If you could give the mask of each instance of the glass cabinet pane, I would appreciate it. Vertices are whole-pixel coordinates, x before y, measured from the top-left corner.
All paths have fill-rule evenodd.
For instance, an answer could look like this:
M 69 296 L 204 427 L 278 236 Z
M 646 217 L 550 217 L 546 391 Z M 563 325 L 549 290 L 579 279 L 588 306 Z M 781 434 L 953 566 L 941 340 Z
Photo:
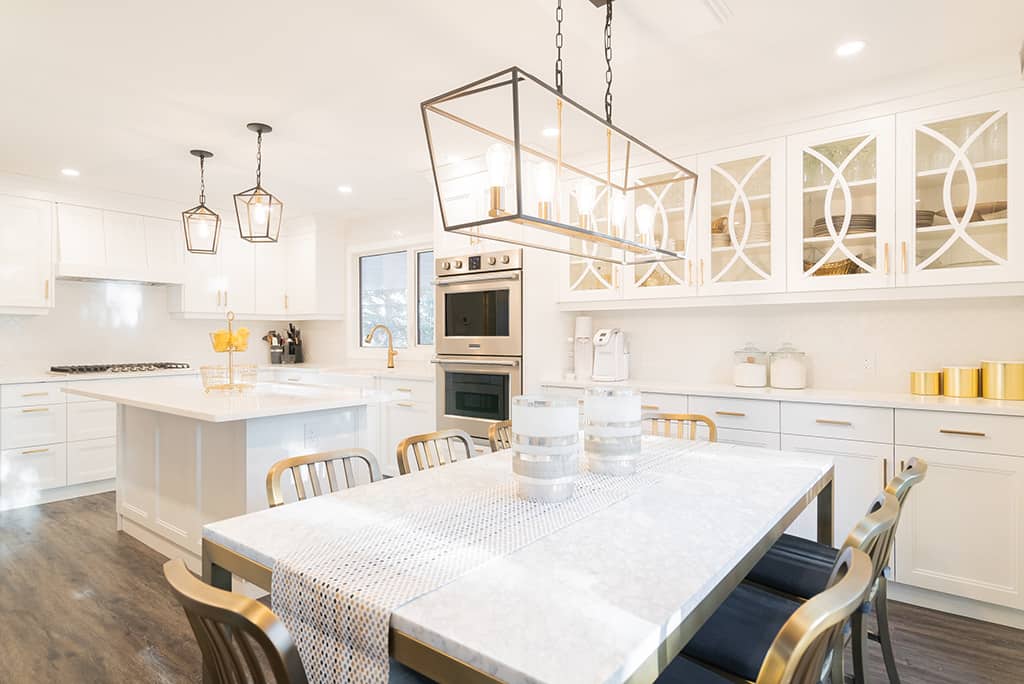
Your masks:
M 703 228 L 710 231 L 709 246 L 709 283 L 770 280 L 772 274 L 771 216 L 772 212 L 771 183 L 771 157 L 766 154 L 712 165 L 710 169 L 710 225 Z
M 947 269 L 1005 264 L 1008 258 L 1008 190 L 1007 161 L 1008 119 L 1005 111 L 991 111 L 920 125 L 914 129 L 915 190 L 914 247 L 911 262 L 915 271 Z
M 693 229 L 694 207 L 692 202 L 694 195 L 694 181 L 665 184 L 666 176 L 641 177 L 641 184 L 648 185 L 636 198 L 636 206 L 631 208 L 636 218 L 634 239 L 645 244 L 653 244 L 665 249 L 679 252 L 690 253 L 690 239 Z M 632 269 L 632 287 L 639 288 L 684 287 L 688 284 L 687 272 L 691 267 L 688 260 L 681 259 L 636 266 Z
M 875 135 L 863 135 L 841 140 L 807 147 L 802 150 L 803 176 L 803 209 L 802 213 L 803 269 L 806 274 L 824 277 L 876 272 L 879 258 L 876 238 L 878 195 L 877 169 L 878 143 Z

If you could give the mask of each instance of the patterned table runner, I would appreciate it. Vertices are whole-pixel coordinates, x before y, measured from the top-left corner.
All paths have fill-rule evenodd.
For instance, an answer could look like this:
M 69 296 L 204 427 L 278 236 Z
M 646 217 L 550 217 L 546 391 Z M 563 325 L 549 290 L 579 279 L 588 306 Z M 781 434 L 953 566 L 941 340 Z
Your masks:
M 301 549 L 277 560 L 272 573 L 272 607 L 286 624 L 298 647 L 309 681 L 315 684 L 353 683 L 386 684 L 389 676 L 389 625 L 391 612 L 410 601 L 443 586 L 496 557 L 502 557 L 620 501 L 686 467 L 681 455 L 699 444 L 658 437 L 646 437 L 636 474 L 620 478 L 581 471 L 572 500 L 556 504 L 533 503 L 516 497 L 510 466 L 506 481 L 400 516 L 385 523 L 332 533 L 330 521 L 311 521 L 309 530 L 295 531 L 305 539 Z

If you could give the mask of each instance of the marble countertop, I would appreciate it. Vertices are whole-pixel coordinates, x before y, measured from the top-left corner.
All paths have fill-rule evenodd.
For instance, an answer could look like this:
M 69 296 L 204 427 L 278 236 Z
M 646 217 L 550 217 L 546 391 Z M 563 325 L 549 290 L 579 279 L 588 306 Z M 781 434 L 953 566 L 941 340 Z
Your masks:
M 708 396 L 782 401 L 863 406 L 889 408 L 960 412 L 1016 416 L 1024 416 L 1024 401 L 1008 401 L 977 398 L 956 398 L 940 396 L 919 396 L 906 393 L 867 392 L 863 391 L 818 389 L 791 390 L 770 388 L 745 388 L 728 385 L 704 385 L 659 381 L 651 382 L 636 380 L 613 383 L 588 382 L 561 380 L 553 380 L 540 383 L 544 387 L 550 389 L 564 388 L 576 390 L 595 385 L 609 385 L 629 387 L 645 392 L 697 396 Z
M 505 682 L 622 682 L 680 626 L 757 544 L 778 531 L 787 514 L 805 505 L 807 495 L 832 469 L 831 457 L 720 444 L 679 443 L 684 469 L 507 555 L 491 557 L 453 581 L 395 608 L 390 626 Z M 357 530 L 511 479 L 511 455 L 500 452 L 206 525 L 203 536 L 269 567 L 310 539 L 302 531 L 328 515 L 334 528 Z
M 251 390 L 239 393 L 205 392 L 198 377 L 167 377 L 145 379 L 70 382 L 64 392 L 208 422 L 227 422 L 376 404 L 385 399 L 384 395 L 375 392 L 346 388 L 278 383 L 259 383 Z
M 392 369 L 382 368 L 378 366 L 367 366 L 311 363 L 291 364 L 263 364 L 258 367 L 262 370 L 279 370 L 301 373 L 351 375 L 400 380 L 406 380 L 435 381 L 435 369 L 429 364 L 413 363 L 403 366 L 399 360 L 398 368 Z
M 66 374 L 54 373 L 47 370 L 35 370 L 16 368 L 0 368 L 0 385 L 42 382 L 57 382 L 144 378 L 149 377 L 155 378 L 171 376 L 198 375 L 198 368 L 174 369 L 138 372 L 111 372 L 76 374 Z

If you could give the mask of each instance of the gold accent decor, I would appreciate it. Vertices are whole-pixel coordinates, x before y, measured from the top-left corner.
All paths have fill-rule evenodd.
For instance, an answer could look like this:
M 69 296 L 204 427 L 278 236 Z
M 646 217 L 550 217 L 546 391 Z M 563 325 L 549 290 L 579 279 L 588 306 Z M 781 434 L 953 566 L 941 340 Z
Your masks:
M 551 203 L 546 201 L 538 202 L 538 218 L 545 220 L 551 220 Z
M 492 452 L 495 452 L 512 447 L 512 425 L 510 420 L 506 420 L 493 423 L 489 426 L 488 433 L 488 439 Z
M 942 394 L 942 381 L 943 373 L 940 371 L 919 370 L 910 372 L 910 392 L 915 395 L 928 396 L 936 396 Z
M 981 370 L 980 367 L 944 367 L 942 384 L 944 397 L 975 398 L 979 396 Z
M 391 330 L 386 325 L 378 324 L 373 326 L 365 338 L 365 343 L 369 343 L 372 341 L 374 333 L 379 329 L 384 330 L 387 335 L 388 344 L 387 355 L 387 369 L 395 369 L 394 359 L 399 353 L 393 349 L 393 338 Z
M 489 200 L 490 202 L 488 214 L 491 218 L 502 216 L 505 214 L 503 206 L 503 188 L 500 186 L 491 186 L 489 190 Z
M 225 376 L 224 366 L 204 366 L 200 368 L 205 392 L 209 392 L 214 390 L 231 391 L 240 391 L 252 388 L 256 380 L 256 367 L 252 365 L 235 366 L 234 353 L 248 350 L 249 329 L 243 327 L 234 332 L 233 325 L 235 315 L 233 311 L 226 312 L 227 328 L 210 333 L 211 343 L 215 352 L 228 354 L 228 362 Z M 237 381 L 235 380 L 251 380 L 251 382 Z
M 451 429 L 416 435 L 407 438 L 397 445 L 397 456 L 400 473 L 406 475 L 412 472 L 411 462 L 409 458 L 409 451 L 412 451 L 417 463 L 417 471 L 444 465 L 458 460 L 455 444 L 461 443 L 465 450 L 467 459 L 472 457 L 476 454 L 470 435 L 462 430 Z
M 357 484 L 353 462 L 362 461 L 368 470 L 370 482 L 375 482 L 381 479 L 380 469 L 376 459 L 369 450 L 358 448 L 350 448 L 334 451 L 286 458 L 273 464 L 267 474 L 266 483 L 268 504 L 271 508 L 285 504 L 281 486 L 281 478 L 285 471 L 290 471 L 298 500 L 309 498 L 303 476 L 303 466 L 306 470 L 306 474 L 313 496 L 321 496 L 324 492 L 320 475 L 321 469 L 326 473 L 328 492 L 337 492 L 343 488 L 335 466 L 335 462 L 341 462 L 344 479 L 344 488 L 351 488 Z
M 988 399 L 1011 400 L 1020 401 L 1024 400 L 1024 361 L 1012 362 L 982 361 L 982 396 Z

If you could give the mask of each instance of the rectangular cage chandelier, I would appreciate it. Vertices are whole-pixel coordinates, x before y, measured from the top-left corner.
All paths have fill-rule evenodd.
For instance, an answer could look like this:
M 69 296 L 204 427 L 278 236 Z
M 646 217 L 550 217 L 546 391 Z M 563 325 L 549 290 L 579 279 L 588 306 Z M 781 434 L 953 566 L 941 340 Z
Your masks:
M 446 231 L 623 265 L 641 264 L 685 258 L 685 247 L 671 236 L 685 235 L 693 215 L 697 175 L 516 66 L 420 103 L 443 227 Z

